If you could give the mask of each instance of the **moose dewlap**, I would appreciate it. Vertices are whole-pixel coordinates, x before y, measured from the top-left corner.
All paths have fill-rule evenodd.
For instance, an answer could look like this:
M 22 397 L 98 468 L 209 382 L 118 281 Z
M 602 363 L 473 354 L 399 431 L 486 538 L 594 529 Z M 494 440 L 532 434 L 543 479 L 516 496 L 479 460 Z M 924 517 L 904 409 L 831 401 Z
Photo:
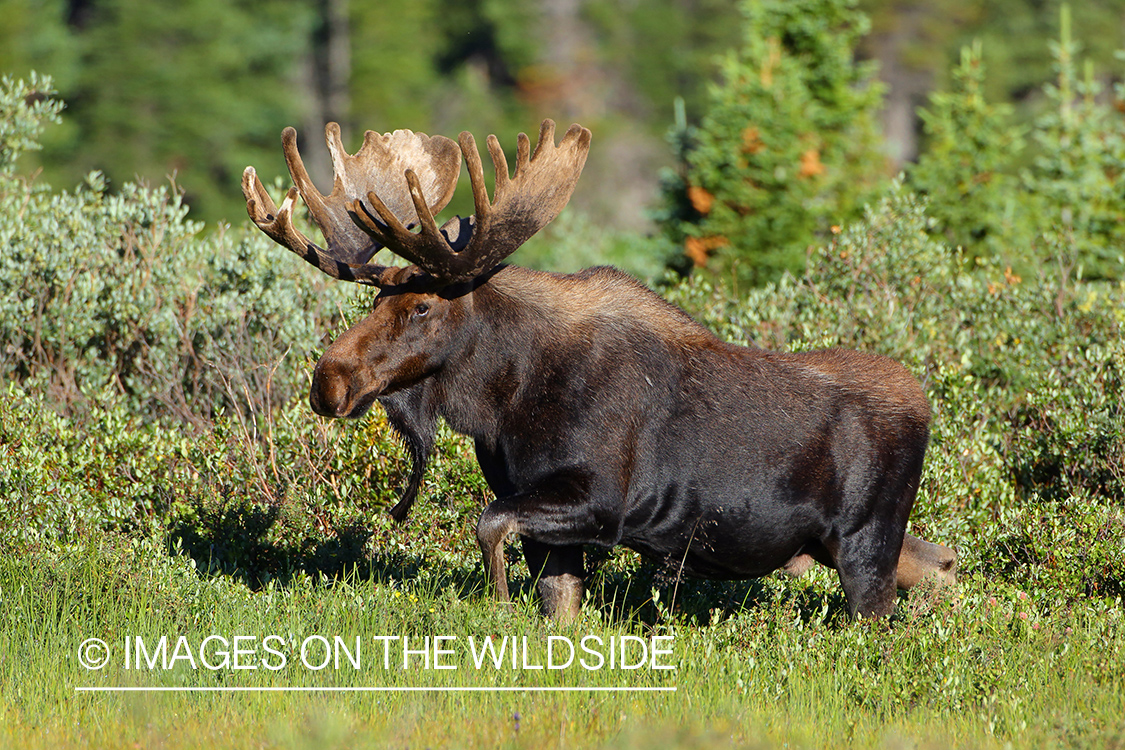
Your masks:
M 502 261 L 561 211 L 571 196 L 589 151 L 591 131 L 573 124 L 556 146 L 554 122 L 544 120 L 534 152 L 521 132 L 513 175 L 494 135 L 487 142 L 497 175 L 493 200 L 487 194 L 480 155 L 471 134 L 462 133 L 458 142 L 402 130 L 380 135 L 369 131 L 355 156 L 345 152 L 335 123 L 325 130 L 336 178 L 330 195 L 318 193 L 302 164 L 292 127 L 283 132 L 283 151 L 295 185 L 278 208 L 249 166 L 242 177 L 249 215 L 264 233 L 335 278 L 379 287 L 373 312 L 330 345 L 315 368 L 309 401 L 317 414 L 359 418 L 378 400 L 409 446 L 415 467 L 393 517 L 403 520 L 417 493 L 440 416 L 455 430 L 473 438 L 480 467 L 496 498 L 484 511 L 476 528 L 486 570 L 498 599 L 508 599 L 503 544 L 517 533 L 547 614 L 565 620 L 577 616 L 582 596 L 583 545 L 625 545 L 686 575 L 728 579 L 757 577 L 779 569 L 798 575 L 815 560 L 837 569 L 852 614 L 883 615 L 894 609 L 896 587 L 908 588 L 930 574 L 953 581 L 957 557 L 952 550 L 905 534 L 928 442 L 930 407 L 918 383 L 901 365 L 880 356 L 841 349 L 789 355 L 727 344 L 626 274 L 604 267 L 565 276 L 502 265 Z M 433 216 L 449 202 L 460 172 L 462 154 L 469 171 L 476 214 L 437 225 Z M 325 237 L 325 250 L 296 230 L 291 219 L 299 193 Z M 369 261 L 383 246 L 413 264 L 405 267 L 381 266 Z

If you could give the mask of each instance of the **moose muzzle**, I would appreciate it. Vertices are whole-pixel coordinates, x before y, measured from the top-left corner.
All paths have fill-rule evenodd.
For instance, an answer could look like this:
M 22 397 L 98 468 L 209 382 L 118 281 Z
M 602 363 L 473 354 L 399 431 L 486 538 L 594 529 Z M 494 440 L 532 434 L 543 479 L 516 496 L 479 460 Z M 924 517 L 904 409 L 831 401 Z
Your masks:
M 310 393 L 310 407 L 319 415 L 332 418 L 358 418 L 364 416 L 383 389 L 370 382 L 361 373 L 344 361 L 326 354 L 318 363 L 314 371 Z

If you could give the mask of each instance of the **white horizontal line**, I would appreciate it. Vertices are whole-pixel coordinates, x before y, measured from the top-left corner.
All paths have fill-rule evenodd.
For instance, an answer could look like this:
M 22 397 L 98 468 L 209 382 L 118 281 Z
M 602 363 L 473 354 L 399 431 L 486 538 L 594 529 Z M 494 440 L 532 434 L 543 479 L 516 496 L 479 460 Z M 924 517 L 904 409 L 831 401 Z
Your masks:
M 677 687 L 474 687 L 385 687 L 377 686 L 273 687 L 227 686 L 162 686 L 148 687 L 126 686 L 77 686 L 74 692 L 677 692 Z

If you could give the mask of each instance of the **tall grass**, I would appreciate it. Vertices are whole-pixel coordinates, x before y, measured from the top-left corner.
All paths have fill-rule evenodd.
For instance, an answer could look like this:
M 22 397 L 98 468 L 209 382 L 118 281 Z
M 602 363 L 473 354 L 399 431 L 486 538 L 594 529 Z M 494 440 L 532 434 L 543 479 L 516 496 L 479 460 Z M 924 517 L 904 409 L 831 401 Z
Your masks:
M 387 747 L 560 747 L 583 746 L 631 747 L 828 746 L 1004 746 L 1111 744 L 1122 735 L 1125 628 L 1119 603 L 1092 601 L 1063 610 L 1044 608 L 1021 591 L 973 575 L 955 590 L 936 590 L 905 598 L 893 620 L 844 624 L 823 579 L 792 584 L 767 579 L 755 603 L 701 626 L 666 614 L 654 622 L 610 617 L 592 596 L 576 625 L 558 629 L 540 618 L 528 599 L 502 609 L 480 593 L 399 580 L 298 578 L 289 585 L 252 591 L 227 576 L 201 576 L 186 557 L 169 557 L 159 548 L 118 538 L 94 547 L 0 562 L 2 607 L 0 686 L 5 700 L 0 738 L 7 747 Z M 371 644 L 377 635 L 517 636 L 541 646 L 548 635 L 603 637 L 656 632 L 673 636 L 675 671 L 474 669 L 471 658 L 451 657 L 455 670 L 384 668 L 381 649 L 369 651 L 359 671 L 349 665 L 317 671 L 293 663 L 283 671 L 190 668 L 182 661 L 172 670 L 122 669 L 120 644 L 125 636 L 141 636 L 151 645 L 162 635 L 199 644 L 208 636 L 279 634 L 294 643 L 316 634 Z M 668 693 L 412 692 L 306 693 L 81 693 L 77 687 L 605 687 L 674 685 Z M 117 653 L 107 668 L 90 672 L 76 663 L 79 644 L 91 637 L 104 638 Z M 528 663 L 544 663 L 541 648 Z

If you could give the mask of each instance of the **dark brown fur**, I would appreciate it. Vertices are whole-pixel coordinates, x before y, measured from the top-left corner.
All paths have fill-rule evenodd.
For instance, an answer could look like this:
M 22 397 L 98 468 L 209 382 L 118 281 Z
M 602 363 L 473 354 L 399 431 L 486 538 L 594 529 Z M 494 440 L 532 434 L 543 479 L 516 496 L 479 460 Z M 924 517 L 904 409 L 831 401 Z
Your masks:
M 394 515 L 404 518 L 417 488 L 438 416 L 474 439 L 482 470 L 497 499 L 483 513 L 477 531 L 487 570 L 500 599 L 508 598 L 502 543 L 511 534 L 519 534 L 548 613 L 566 620 L 575 616 L 581 599 L 582 545 L 626 545 L 691 576 L 749 578 L 779 569 L 796 573 L 816 559 L 838 570 L 851 611 L 867 616 L 893 610 L 895 586 L 910 587 L 929 572 L 953 579 L 955 553 L 903 534 L 918 485 L 928 434 L 930 408 L 917 382 L 901 365 L 879 356 L 840 349 L 791 355 L 726 344 L 630 277 L 607 267 L 565 276 L 506 266 L 484 277 L 435 291 L 411 288 L 409 274 L 383 290 L 372 314 L 334 341 L 316 367 L 310 400 L 317 413 L 358 418 L 378 399 L 412 447 L 416 472 Z

